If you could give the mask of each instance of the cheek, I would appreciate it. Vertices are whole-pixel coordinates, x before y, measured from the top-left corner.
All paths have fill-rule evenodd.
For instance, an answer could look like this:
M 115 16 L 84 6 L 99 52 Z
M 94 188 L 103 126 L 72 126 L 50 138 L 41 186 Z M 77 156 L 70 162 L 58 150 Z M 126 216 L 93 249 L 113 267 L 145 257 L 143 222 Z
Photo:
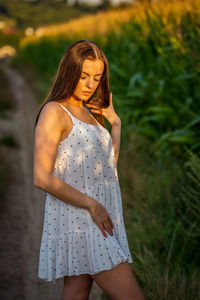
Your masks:
M 101 82 L 96 82 L 95 86 L 95 90 L 96 90 L 100 83 Z
M 77 92 L 81 90 L 82 85 L 80 81 L 79 81 L 76 87 L 75 92 Z

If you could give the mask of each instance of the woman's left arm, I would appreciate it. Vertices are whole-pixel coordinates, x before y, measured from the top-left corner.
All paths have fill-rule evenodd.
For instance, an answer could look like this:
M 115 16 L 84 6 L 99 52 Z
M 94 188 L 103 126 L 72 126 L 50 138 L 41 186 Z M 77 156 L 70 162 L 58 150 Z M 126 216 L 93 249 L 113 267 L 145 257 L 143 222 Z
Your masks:
M 111 133 L 111 134 L 113 145 L 115 156 L 116 165 L 117 165 L 119 154 L 120 149 L 121 135 L 121 122 L 120 118 L 118 119 L 112 124 Z

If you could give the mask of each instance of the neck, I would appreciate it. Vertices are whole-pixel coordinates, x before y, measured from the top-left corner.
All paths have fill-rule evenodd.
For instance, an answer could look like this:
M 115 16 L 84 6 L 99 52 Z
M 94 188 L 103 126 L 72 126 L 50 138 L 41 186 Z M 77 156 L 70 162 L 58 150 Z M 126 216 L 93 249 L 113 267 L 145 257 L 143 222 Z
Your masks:
M 69 103 L 75 106 L 77 106 L 83 108 L 84 108 L 83 103 L 85 101 L 77 98 L 77 101 L 74 97 L 70 97 L 70 99 L 66 101 Z

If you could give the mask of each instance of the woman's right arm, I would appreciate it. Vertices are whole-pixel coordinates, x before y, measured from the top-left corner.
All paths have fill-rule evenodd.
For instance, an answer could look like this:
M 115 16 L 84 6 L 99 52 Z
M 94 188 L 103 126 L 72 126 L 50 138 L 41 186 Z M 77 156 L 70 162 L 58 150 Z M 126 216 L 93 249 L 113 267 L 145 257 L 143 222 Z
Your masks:
M 90 212 L 91 216 L 102 232 L 106 237 L 105 228 L 109 233 L 112 232 L 113 223 L 108 213 L 104 207 L 93 198 L 86 195 L 81 192 L 54 175 L 53 173 L 57 151 L 61 135 L 65 128 L 66 124 L 66 120 L 64 122 L 62 109 L 54 102 L 50 102 L 43 107 L 35 130 L 34 147 L 34 185 L 39 188 L 51 194 L 55 197 L 63 201 L 72 205 L 87 209 Z

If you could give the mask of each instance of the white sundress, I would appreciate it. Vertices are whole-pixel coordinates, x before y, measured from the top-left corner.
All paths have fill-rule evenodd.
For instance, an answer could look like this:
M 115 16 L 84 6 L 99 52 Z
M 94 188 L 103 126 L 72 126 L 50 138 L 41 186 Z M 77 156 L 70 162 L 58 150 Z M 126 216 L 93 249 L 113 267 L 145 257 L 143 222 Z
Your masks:
M 114 226 L 113 231 L 113 237 L 106 232 L 108 237 L 104 237 L 101 231 L 92 218 L 87 209 L 71 205 L 46 192 L 45 211 L 43 229 L 40 248 L 39 259 L 38 277 L 47 281 L 53 281 L 54 284 L 56 279 L 64 276 L 68 276 L 84 274 L 95 274 L 105 270 L 111 269 L 124 261 L 133 262 L 128 243 L 124 224 L 123 215 L 122 200 L 112 140 L 109 131 L 105 128 L 92 116 L 96 121 L 97 125 L 85 123 L 74 116 L 60 103 L 59 103 L 64 110 L 68 113 L 72 120 L 73 124 L 73 128 L 67 137 L 59 143 L 53 174 L 81 192 L 94 198 L 105 207 L 111 218 Z

